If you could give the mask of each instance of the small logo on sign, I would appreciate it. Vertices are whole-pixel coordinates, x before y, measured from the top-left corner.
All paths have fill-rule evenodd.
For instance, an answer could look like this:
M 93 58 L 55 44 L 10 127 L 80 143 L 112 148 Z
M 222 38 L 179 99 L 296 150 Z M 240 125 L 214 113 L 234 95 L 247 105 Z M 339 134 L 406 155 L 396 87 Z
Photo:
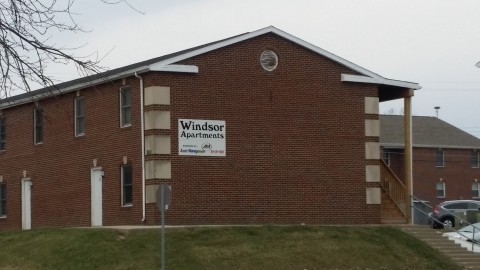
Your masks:
M 203 150 L 207 149 L 211 149 L 212 147 L 210 143 L 205 143 L 202 145 L 202 149 L 205 149 Z

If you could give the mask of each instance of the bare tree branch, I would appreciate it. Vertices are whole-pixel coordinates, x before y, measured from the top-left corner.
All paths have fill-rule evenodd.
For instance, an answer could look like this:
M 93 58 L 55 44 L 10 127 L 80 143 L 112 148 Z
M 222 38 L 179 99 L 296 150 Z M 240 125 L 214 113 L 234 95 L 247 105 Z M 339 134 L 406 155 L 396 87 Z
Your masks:
M 50 87 L 59 82 L 47 73 L 47 66 L 54 64 L 74 64 L 81 76 L 91 75 L 104 70 L 99 64 L 99 59 L 93 55 L 85 56 L 79 56 L 74 53 L 80 48 L 67 48 L 56 45 L 50 40 L 53 35 L 64 31 L 76 33 L 85 31 L 75 22 L 71 8 L 75 0 L 44 0 L 40 1 L 34 0 L 0 0 L 0 70 L 2 77 L 0 81 L 0 99 L 11 96 L 12 92 L 29 92 L 33 86 Z M 127 1 L 120 0 L 129 6 L 135 10 Z M 106 0 L 100 1 L 108 3 Z
M 143 12 L 137 9 L 132 5 L 130 4 L 128 0 L 100 0 L 104 3 L 109 4 L 116 4 L 125 3 L 128 7 L 137 12 L 141 14 L 145 14 L 145 12 Z

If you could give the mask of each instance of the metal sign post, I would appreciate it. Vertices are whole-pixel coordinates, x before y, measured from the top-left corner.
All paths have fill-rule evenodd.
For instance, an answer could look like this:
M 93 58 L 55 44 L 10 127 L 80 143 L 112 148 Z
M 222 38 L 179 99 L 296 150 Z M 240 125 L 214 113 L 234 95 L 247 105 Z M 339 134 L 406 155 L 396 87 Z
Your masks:
M 165 213 L 168 209 L 170 204 L 171 204 L 171 186 L 167 184 L 160 184 L 160 185 L 157 190 L 156 195 L 156 200 L 157 206 L 161 214 L 161 260 L 162 268 L 160 269 L 164 270 L 165 268 L 165 227 Z

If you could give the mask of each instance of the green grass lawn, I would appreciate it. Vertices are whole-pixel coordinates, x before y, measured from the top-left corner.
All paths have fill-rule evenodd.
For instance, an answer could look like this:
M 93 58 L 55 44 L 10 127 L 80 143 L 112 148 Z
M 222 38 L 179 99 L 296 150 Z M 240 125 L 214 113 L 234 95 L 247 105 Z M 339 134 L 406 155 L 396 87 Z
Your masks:
M 424 243 L 397 229 L 386 227 L 301 227 L 266 226 L 256 227 L 199 228 L 191 229 L 170 229 L 166 231 L 166 269 L 297 269 L 301 270 L 332 269 L 461 269 Z M 160 230 L 135 230 L 125 234 L 118 231 L 106 229 L 60 229 L 56 230 L 35 230 L 23 232 L 0 232 L 0 269 L 80 269 L 160 269 Z

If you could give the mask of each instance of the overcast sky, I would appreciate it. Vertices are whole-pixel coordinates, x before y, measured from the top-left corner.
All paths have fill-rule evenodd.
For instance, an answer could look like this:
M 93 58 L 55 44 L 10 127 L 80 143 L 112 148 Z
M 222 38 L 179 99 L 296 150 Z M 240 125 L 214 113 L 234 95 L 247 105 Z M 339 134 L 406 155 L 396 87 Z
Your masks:
M 93 31 L 84 34 L 56 36 L 56 41 L 60 44 L 73 47 L 86 44 L 81 50 L 86 53 L 97 51 L 102 56 L 108 53 L 102 62 L 103 67 L 115 68 L 246 32 L 253 31 L 272 25 L 317 46 L 387 78 L 417 82 L 424 88 L 416 92 L 413 101 L 413 115 L 435 116 L 434 106 L 441 106 L 438 117 L 480 138 L 480 69 L 474 66 L 480 59 L 480 0 L 316 0 L 244 0 L 240 1 L 218 0 L 129 0 L 129 3 L 144 14 L 136 12 L 124 4 L 116 5 L 102 4 L 100 0 L 88 0 L 77 2 L 73 9 L 79 14 L 76 18 L 84 27 Z M 381 105 L 381 114 L 393 110 L 398 114 L 403 108 L 403 101 L 385 103 Z M 79 76 L 73 71 L 69 72 L 62 66 L 55 71 L 58 79 L 69 80 Z

